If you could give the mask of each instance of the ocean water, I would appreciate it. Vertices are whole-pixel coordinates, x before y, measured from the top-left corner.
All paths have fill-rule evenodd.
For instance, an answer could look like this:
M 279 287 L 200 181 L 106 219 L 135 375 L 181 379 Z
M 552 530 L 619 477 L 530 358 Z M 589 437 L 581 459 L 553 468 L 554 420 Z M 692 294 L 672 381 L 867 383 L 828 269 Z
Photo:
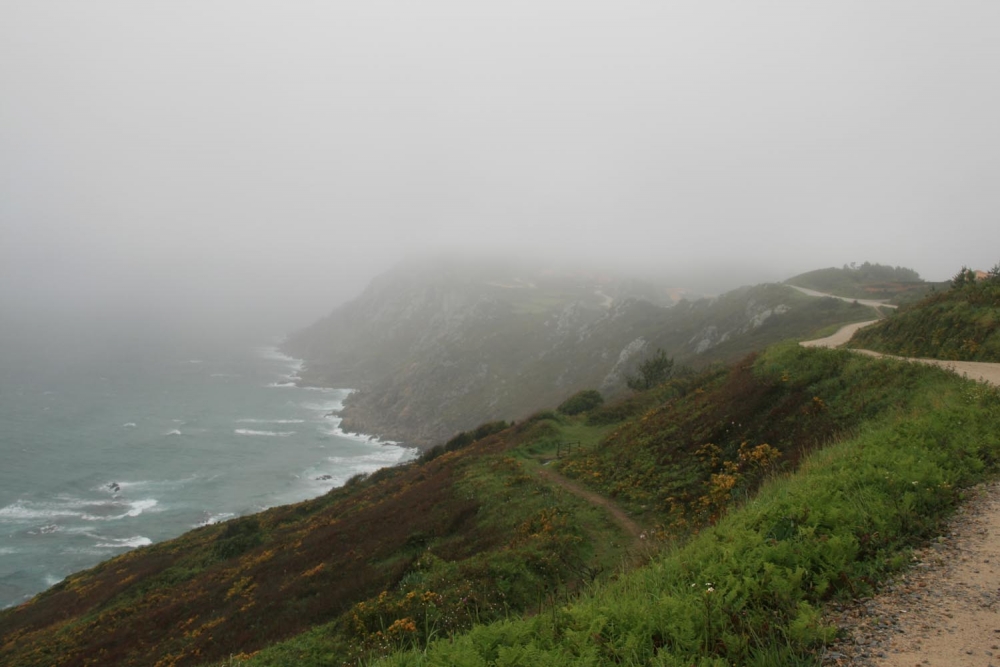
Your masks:
M 353 476 L 412 458 L 415 450 L 340 431 L 336 413 L 350 390 L 305 388 L 294 385 L 302 362 L 283 355 L 273 346 L 131 346 L 92 355 L 7 355 L 0 358 L 0 607 L 15 605 L 73 573 L 128 550 L 170 538 L 198 526 L 321 495 Z

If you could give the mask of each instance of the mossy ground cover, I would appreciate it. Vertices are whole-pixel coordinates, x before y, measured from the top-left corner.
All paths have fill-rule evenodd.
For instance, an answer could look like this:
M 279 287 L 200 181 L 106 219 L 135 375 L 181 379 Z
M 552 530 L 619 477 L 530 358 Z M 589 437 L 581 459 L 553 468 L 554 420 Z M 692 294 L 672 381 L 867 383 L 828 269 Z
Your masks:
M 871 592 L 878 582 L 907 563 L 910 547 L 935 535 L 943 520 L 962 498 L 962 489 L 995 472 L 1000 454 L 1000 400 L 996 391 L 932 369 L 891 362 L 855 359 L 842 352 L 794 350 L 786 347 L 764 354 L 752 369 L 764 378 L 803 377 L 832 380 L 823 369 L 837 369 L 841 377 L 882 377 L 883 389 L 868 392 L 886 394 L 880 413 L 851 427 L 849 435 L 807 455 L 795 474 L 770 474 L 756 495 L 738 502 L 734 509 L 686 540 L 669 547 L 650 564 L 594 588 L 574 602 L 531 617 L 478 626 L 468 633 L 431 644 L 419 651 L 399 652 L 379 665 L 772 665 L 818 664 L 818 652 L 835 630 L 822 624 L 820 609 L 825 600 L 850 598 Z

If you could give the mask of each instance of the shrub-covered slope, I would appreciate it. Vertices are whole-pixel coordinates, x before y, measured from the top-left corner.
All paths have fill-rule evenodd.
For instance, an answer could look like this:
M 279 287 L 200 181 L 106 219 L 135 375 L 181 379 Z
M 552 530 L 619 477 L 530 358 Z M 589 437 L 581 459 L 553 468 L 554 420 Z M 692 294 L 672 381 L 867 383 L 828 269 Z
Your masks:
M 1000 455 L 1000 398 L 995 390 L 950 376 L 941 370 L 892 361 L 872 361 L 836 351 L 783 348 L 769 351 L 754 365 L 754 373 L 775 385 L 811 378 L 808 385 L 831 392 L 841 375 L 850 378 L 840 393 L 863 392 L 865 401 L 881 401 L 881 408 L 855 427 L 853 434 L 808 455 L 796 474 L 769 478 L 756 496 L 748 497 L 714 525 L 667 549 L 647 565 L 593 589 L 579 599 L 533 617 L 481 625 L 455 638 L 442 638 L 416 650 L 401 650 L 378 665 L 661 665 L 666 666 L 819 665 L 823 645 L 836 630 L 823 624 L 821 607 L 826 600 L 850 598 L 870 592 L 884 576 L 907 565 L 909 546 L 935 535 L 942 521 L 961 499 L 963 488 L 996 471 Z M 734 500 L 742 496 L 738 481 L 763 460 L 737 452 L 733 467 L 723 462 L 709 482 L 708 499 L 718 491 Z M 264 660 L 253 664 L 291 664 Z
M 882 322 L 857 332 L 850 342 L 850 346 L 903 356 L 958 360 L 1000 362 L 1000 272 L 994 270 L 984 279 L 979 279 L 964 270 L 956 278 L 949 289 L 934 293 L 918 303 L 901 309 Z
M 595 387 L 610 397 L 625 390 L 625 377 L 660 347 L 680 364 L 701 367 L 717 361 L 729 362 L 785 338 L 807 336 L 826 326 L 873 318 L 869 308 L 830 299 L 814 299 L 777 284 L 739 288 L 713 299 L 679 302 L 672 307 L 645 298 L 654 290 L 637 288 L 635 282 L 594 274 L 546 271 L 530 267 L 467 263 L 404 265 L 378 278 L 359 298 L 337 309 L 330 316 L 289 338 L 285 348 L 306 360 L 308 382 L 359 389 L 345 403 L 343 428 L 427 447 L 485 421 L 522 418 L 541 406 L 558 404 L 576 391 Z
M 852 264 L 837 268 L 820 269 L 801 274 L 787 280 L 788 284 L 849 298 L 887 300 L 897 305 L 918 300 L 929 292 L 936 284 L 923 281 L 916 271 L 903 267 L 895 267 L 865 262 L 860 265 Z
M 905 546 L 927 536 L 967 484 L 994 468 L 1000 436 L 1000 413 L 996 393 L 928 368 L 785 344 L 734 367 L 676 379 L 661 387 L 572 415 L 544 411 L 512 427 L 489 423 L 408 465 L 382 471 L 317 499 L 193 531 L 175 540 L 134 551 L 73 576 L 19 608 L 0 612 L 0 665 L 197 665 L 261 651 L 234 661 L 260 665 L 351 665 L 411 647 L 427 648 L 428 654 L 397 654 L 392 661 L 434 664 L 686 664 L 723 659 L 745 665 L 773 652 L 776 664 L 806 660 L 826 632 L 815 615 L 822 600 L 868 590 L 881 574 L 903 563 Z M 562 485 L 553 467 L 628 510 L 646 532 L 631 537 L 607 506 Z M 744 509 L 728 512 L 751 499 L 763 482 L 763 495 Z M 632 568 L 662 549 L 649 566 L 626 575 Z M 766 481 L 796 470 L 805 459 L 806 466 L 786 481 Z

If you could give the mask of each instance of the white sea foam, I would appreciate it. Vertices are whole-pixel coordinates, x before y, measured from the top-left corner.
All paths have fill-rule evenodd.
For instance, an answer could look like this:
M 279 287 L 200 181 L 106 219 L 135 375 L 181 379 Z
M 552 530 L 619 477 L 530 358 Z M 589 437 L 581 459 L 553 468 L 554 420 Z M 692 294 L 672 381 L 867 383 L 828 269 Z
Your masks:
M 244 418 L 235 420 L 238 423 L 260 423 L 283 424 L 298 424 L 305 423 L 305 420 L 301 419 L 262 419 Z
M 267 431 L 247 429 L 235 429 L 234 432 L 240 435 L 257 436 L 280 437 L 285 437 L 293 435 L 297 432 L 293 431 Z
M 209 525 L 212 525 L 236 516 L 234 513 L 226 512 L 215 514 L 210 514 L 207 518 L 195 525 L 195 527 L 201 527 Z
M 99 548 L 134 548 L 151 545 L 153 540 L 143 536 L 135 536 L 127 538 L 101 538 L 109 541 L 97 543 L 95 546 Z
M 276 347 L 270 346 L 259 348 L 256 350 L 259 357 L 270 361 L 275 361 L 285 363 L 299 371 L 304 366 L 304 360 L 292 357 L 281 352 Z
M 156 499 L 148 498 L 126 503 L 117 499 L 101 500 L 86 500 L 68 496 L 57 496 L 55 501 L 45 502 L 38 502 L 19 500 L 12 504 L 0 509 L 0 521 L 9 522 L 46 522 L 35 534 L 40 534 L 58 531 L 59 527 L 49 522 L 60 519 L 74 518 L 89 521 L 108 521 L 137 516 L 159 504 Z M 112 514 L 116 509 L 120 512 Z
M 46 586 L 50 587 L 64 580 L 62 579 L 64 578 L 49 574 L 44 576 L 43 580 Z
M 286 382 L 273 382 L 266 385 L 269 388 L 290 388 L 296 386 L 295 382 L 291 381 Z
M 158 505 L 158 500 L 151 498 L 131 502 L 124 505 L 129 509 L 122 514 L 104 515 L 98 515 L 87 513 L 78 514 L 80 518 L 87 521 L 109 521 L 118 520 L 129 517 L 136 517 L 140 515 L 145 511 L 150 510 Z M 113 503 L 112 506 L 119 506 Z
M 123 428 L 134 428 L 138 425 L 134 422 L 129 422 L 122 425 Z
M 366 467 L 373 466 L 377 468 L 407 460 L 416 455 L 417 449 L 391 445 L 380 445 L 369 453 L 357 456 L 331 456 L 326 459 L 332 463 L 355 467 Z
M 66 517 L 79 517 L 82 513 L 72 507 L 53 503 L 34 503 L 27 501 L 19 500 L 12 504 L 0 509 L 0 521 L 8 522 L 13 521 L 20 522 L 29 521 L 48 520 Z
M 158 501 L 155 499 L 144 499 L 130 503 L 130 509 L 125 516 L 129 516 L 131 517 L 138 516 L 143 513 L 143 511 L 150 509 L 158 505 Z
M 333 412 L 339 412 L 344 408 L 343 398 L 338 398 L 338 399 L 317 403 L 312 402 L 300 404 L 302 408 L 322 412 L 326 414 Z
M 323 429 L 323 432 L 329 435 L 356 441 L 361 442 L 384 446 L 396 446 L 400 444 L 396 441 L 382 440 L 376 436 L 360 433 L 346 432 L 339 426 L 342 422 L 341 418 L 337 417 L 328 417 L 327 420 L 332 426 L 328 429 Z
M 119 493 L 113 489 L 113 485 L 118 485 L 119 491 L 145 489 L 174 489 L 184 486 L 200 479 L 199 475 L 192 475 L 185 478 L 170 480 L 138 480 L 132 481 L 110 480 L 95 487 L 90 490 L 107 493 Z
M 183 435 L 182 433 L 179 429 L 175 429 L 166 433 L 165 435 L 170 436 L 178 436 Z
M 395 445 L 378 445 L 367 453 L 355 456 L 330 456 L 326 460 L 334 466 L 325 470 L 321 467 L 311 469 L 306 475 L 309 479 L 312 486 L 324 489 L 340 486 L 353 476 L 359 474 L 365 474 L 412 459 L 418 454 L 418 450 Z
M 0 547 L 0 556 L 5 555 L 12 555 L 20 552 L 14 548 L 6 547 Z

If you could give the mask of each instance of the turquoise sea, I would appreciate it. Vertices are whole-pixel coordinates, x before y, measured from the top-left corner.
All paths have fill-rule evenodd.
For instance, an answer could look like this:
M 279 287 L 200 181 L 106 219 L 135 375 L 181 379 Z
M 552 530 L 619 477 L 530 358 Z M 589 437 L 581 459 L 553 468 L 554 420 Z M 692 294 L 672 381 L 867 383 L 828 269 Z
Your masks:
M 33 355 L 0 350 L 0 607 L 14 606 L 72 573 L 129 550 L 170 538 L 198 526 L 320 495 L 360 472 L 369 472 L 413 457 L 415 450 L 340 431 L 336 413 L 349 390 L 298 387 L 294 384 L 302 362 L 279 353 L 275 345 L 232 345 L 156 344 L 134 341 L 82 353 L 72 349 Z

